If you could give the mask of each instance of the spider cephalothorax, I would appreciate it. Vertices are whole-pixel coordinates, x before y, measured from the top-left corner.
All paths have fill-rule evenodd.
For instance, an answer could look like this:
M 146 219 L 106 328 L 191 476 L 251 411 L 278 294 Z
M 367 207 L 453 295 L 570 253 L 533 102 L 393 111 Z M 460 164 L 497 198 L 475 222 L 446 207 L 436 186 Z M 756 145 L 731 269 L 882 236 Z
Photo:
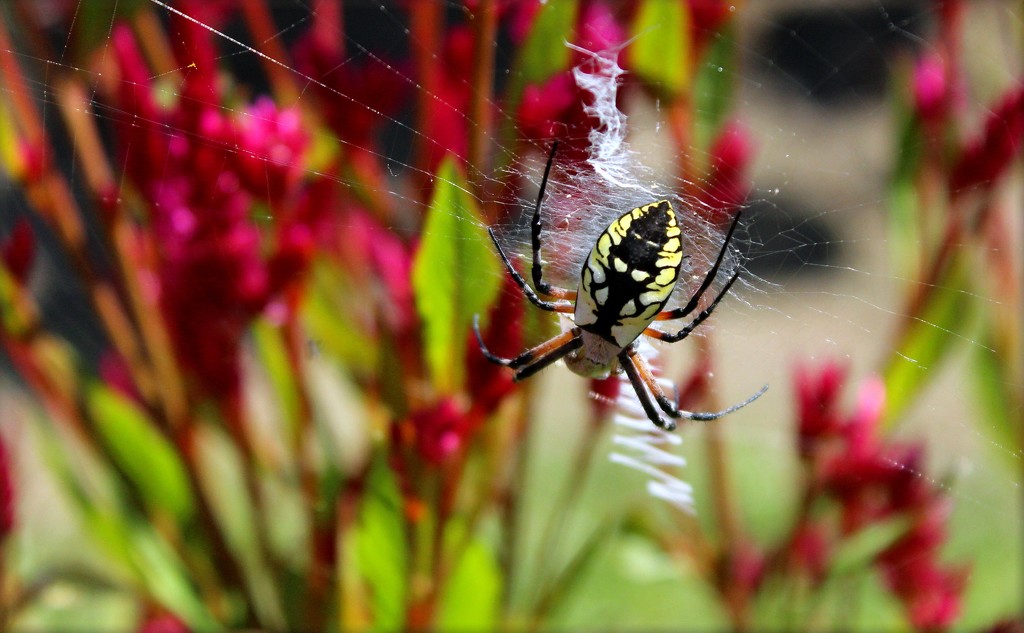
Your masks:
M 670 333 L 651 327 L 653 322 L 685 318 L 696 310 L 701 298 L 717 276 L 740 218 L 738 212 L 729 228 L 718 256 L 698 289 L 682 308 L 663 310 L 678 281 L 683 258 L 682 230 L 669 200 L 656 201 L 630 210 L 612 222 L 599 237 L 583 265 L 577 292 L 555 287 L 544 281 L 540 252 L 541 206 L 556 149 L 553 145 L 544 173 L 531 224 L 533 259 L 531 271 L 536 293 L 517 272 L 490 229 L 489 233 L 510 274 L 531 302 L 542 309 L 562 313 L 573 313 L 574 327 L 510 360 L 496 356 L 485 348 L 476 323 L 474 327 L 481 350 L 490 361 L 516 369 L 515 380 L 522 380 L 562 358 L 575 373 L 588 377 L 603 378 L 622 368 L 630 380 L 649 418 L 658 426 L 672 431 L 676 425 L 672 418 L 712 420 L 747 405 L 765 392 L 767 385 L 745 401 L 719 412 L 689 412 L 681 410 L 661 389 L 647 364 L 637 352 L 637 337 L 645 335 L 668 342 L 683 340 L 709 316 L 738 278 L 738 267 L 712 301 L 678 332 Z M 659 412 L 658 407 L 671 418 L 666 421 Z M 537 293 L 554 299 L 542 299 Z

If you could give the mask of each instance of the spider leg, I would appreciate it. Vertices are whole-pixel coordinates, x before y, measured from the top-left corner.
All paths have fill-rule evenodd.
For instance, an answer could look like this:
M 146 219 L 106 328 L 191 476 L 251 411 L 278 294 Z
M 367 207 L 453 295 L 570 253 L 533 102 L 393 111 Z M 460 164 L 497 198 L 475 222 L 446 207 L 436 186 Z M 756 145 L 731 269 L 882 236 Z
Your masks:
M 483 356 L 489 361 L 495 364 L 506 366 L 510 366 L 514 359 L 507 359 L 494 354 L 486 347 L 479 329 L 479 315 L 475 314 L 473 318 L 473 330 L 480 350 Z
M 524 352 L 512 359 L 508 359 L 495 355 L 485 346 L 479 328 L 479 317 L 474 315 L 473 329 L 481 352 L 486 359 L 494 363 L 516 369 L 515 380 L 519 381 L 528 377 L 582 346 L 582 341 L 579 328 L 573 328 L 538 345 Z
M 642 406 L 649 419 L 658 427 L 668 431 L 676 430 L 676 423 L 670 419 L 666 421 L 661 415 L 648 390 L 649 386 L 634 361 L 634 356 L 630 355 L 630 350 L 626 350 L 619 355 L 620 363 L 629 379 Z
M 719 294 L 715 298 L 709 306 L 702 311 L 687 325 L 678 332 L 673 334 L 664 332 L 650 327 L 644 330 L 644 334 L 663 341 L 671 343 L 677 342 L 685 338 L 705 320 L 709 317 L 715 308 L 728 292 L 734 282 L 738 279 L 739 271 L 737 270 L 730 278 Z
M 648 364 L 637 351 L 635 347 L 629 347 L 620 356 L 620 360 L 624 366 L 630 364 L 636 371 L 638 376 L 654 398 L 658 405 L 665 413 L 674 418 L 679 417 L 679 410 L 677 404 L 678 398 L 670 400 L 655 378 Z M 675 426 L 673 422 L 671 426 Z
M 540 308 L 549 311 L 566 313 L 570 313 L 574 311 L 573 305 L 567 301 L 561 301 L 551 302 L 541 299 L 516 270 L 498 242 L 492 229 L 488 228 L 488 232 L 506 268 L 515 282 L 520 288 L 531 303 Z M 556 289 L 567 295 L 570 293 L 561 289 Z M 553 296 L 560 296 L 554 293 L 547 293 Z
M 525 362 L 515 373 L 514 380 L 518 382 L 526 379 L 574 351 L 582 347 L 583 343 L 579 328 L 574 328 L 528 351 L 523 355 L 530 354 L 535 358 Z M 538 351 L 542 347 L 546 349 L 537 358 Z
M 746 406 L 754 401 L 764 394 L 770 385 L 766 384 L 754 394 L 742 402 L 717 412 L 691 412 L 679 410 L 679 417 L 686 419 L 697 421 L 711 421 L 731 413 Z
M 531 273 L 534 285 L 540 293 L 560 299 L 575 300 L 576 293 L 565 289 L 554 287 L 543 280 L 541 252 L 541 234 L 542 224 L 540 212 L 554 158 L 558 147 L 557 140 L 552 145 L 546 165 L 536 201 L 531 223 L 532 265 Z
M 700 299 L 713 282 L 720 268 L 732 237 L 737 227 L 742 211 L 737 211 L 726 235 L 721 249 L 714 264 L 705 277 L 700 286 L 695 293 L 684 307 L 666 311 L 656 315 L 656 320 L 670 320 L 684 317 L 690 314 L 697 306 Z
M 635 349 L 628 349 L 621 354 L 620 359 L 639 395 L 641 385 L 645 387 L 654 397 L 661 409 L 672 418 L 679 418 L 697 421 L 711 421 L 733 412 L 748 405 L 765 393 L 768 388 L 767 384 L 749 398 L 742 402 L 717 412 L 691 412 L 679 409 L 678 404 L 667 397 L 654 377 L 648 365 Z M 652 414 L 658 415 L 657 410 L 649 409 L 645 406 L 648 416 L 658 424 Z M 658 425 L 672 431 L 676 426 L 673 420 L 668 420 L 668 426 Z M 641 403 L 644 403 L 644 396 L 641 396 Z M 650 403 L 650 397 L 647 395 L 647 402 Z

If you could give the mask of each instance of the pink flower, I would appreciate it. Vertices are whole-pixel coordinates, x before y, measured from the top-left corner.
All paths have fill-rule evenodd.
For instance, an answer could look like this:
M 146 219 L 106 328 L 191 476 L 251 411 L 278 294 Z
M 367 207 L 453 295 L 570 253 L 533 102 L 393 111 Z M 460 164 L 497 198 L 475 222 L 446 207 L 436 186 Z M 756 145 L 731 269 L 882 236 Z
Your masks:
M 238 150 L 231 155 L 238 160 L 237 168 L 243 185 L 255 195 L 271 201 L 271 211 L 284 195 L 295 187 L 302 175 L 303 154 L 309 143 L 308 135 L 303 130 L 300 114 L 297 108 L 279 109 L 268 97 L 261 97 L 237 123 L 238 131 Z
M 239 386 L 238 350 L 250 322 L 284 291 L 303 279 L 315 247 L 314 233 L 332 206 L 325 203 L 324 187 L 302 187 L 304 153 L 308 143 L 297 109 L 279 109 L 265 97 L 248 108 L 246 116 L 230 117 L 221 106 L 216 51 L 206 30 L 171 20 L 181 37 L 175 48 L 185 74 L 183 96 L 170 108 L 157 108 L 148 81 L 149 72 L 129 30 L 116 26 L 114 39 L 123 73 L 133 83 L 119 92 L 119 108 L 127 114 L 122 126 L 121 149 L 131 182 L 149 203 L 150 220 L 158 257 L 154 292 L 167 322 L 180 361 L 202 391 L 219 398 L 236 397 Z M 250 216 L 257 196 L 269 201 L 274 221 L 258 225 Z M 290 304 L 275 302 L 274 306 L 288 308 Z
M 577 163 L 588 159 L 589 131 L 599 123 L 597 119 L 586 114 L 583 107 L 593 96 L 577 86 L 569 67 L 562 72 L 557 73 L 540 85 L 532 84 L 525 87 L 516 115 L 517 124 L 522 136 L 535 141 L 545 141 L 556 138 L 560 141 L 559 160 L 561 164 Z M 625 32 L 606 3 L 602 2 L 584 3 L 579 13 L 576 28 L 577 37 L 574 43 L 585 49 L 596 52 L 615 48 L 625 40 Z M 589 58 L 583 53 L 574 51 L 571 66 L 575 66 L 586 62 Z
M 408 332 L 416 323 L 415 305 L 411 283 L 412 255 L 413 249 L 362 209 L 349 209 L 346 218 L 346 229 L 340 249 L 344 261 L 363 282 L 378 291 L 370 295 L 379 303 L 377 311 L 381 316 L 382 322 L 388 325 L 392 332 L 403 334 Z
M 959 613 L 960 597 L 967 577 L 965 569 L 942 566 L 939 554 L 946 537 L 945 527 L 951 506 L 942 491 L 920 474 L 924 467 L 923 449 L 915 445 L 887 443 L 880 436 L 878 427 L 885 401 L 884 385 L 877 379 L 868 381 L 860 391 L 854 412 L 848 416 L 838 413 L 836 404 L 843 381 L 843 372 L 834 364 L 827 364 L 816 376 L 803 369 L 797 378 L 800 413 L 800 453 L 810 464 L 814 488 L 834 499 L 840 504 L 840 533 L 844 536 L 853 535 L 871 523 L 896 516 L 906 516 L 910 523 L 907 531 L 876 557 L 874 563 L 881 572 L 886 585 L 901 602 L 914 628 L 941 629 L 950 626 Z M 801 527 L 792 543 L 791 555 L 799 558 L 820 553 L 819 535 L 805 533 Z
M 940 55 L 932 53 L 925 55 L 918 59 L 913 74 L 912 87 L 915 113 L 923 122 L 938 122 L 944 120 L 949 111 L 949 93 L 947 65 Z

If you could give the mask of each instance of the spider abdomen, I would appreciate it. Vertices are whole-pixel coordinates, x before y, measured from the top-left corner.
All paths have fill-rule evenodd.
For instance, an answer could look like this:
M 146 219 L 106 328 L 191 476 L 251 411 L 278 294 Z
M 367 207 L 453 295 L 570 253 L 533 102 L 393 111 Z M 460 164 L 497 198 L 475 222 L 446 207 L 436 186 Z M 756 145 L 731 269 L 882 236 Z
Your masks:
M 681 232 L 671 203 L 665 199 L 635 208 L 613 221 L 599 237 L 582 268 L 575 309 L 574 320 L 577 326 L 622 348 L 626 347 L 642 333 L 668 301 L 677 281 L 682 261 Z

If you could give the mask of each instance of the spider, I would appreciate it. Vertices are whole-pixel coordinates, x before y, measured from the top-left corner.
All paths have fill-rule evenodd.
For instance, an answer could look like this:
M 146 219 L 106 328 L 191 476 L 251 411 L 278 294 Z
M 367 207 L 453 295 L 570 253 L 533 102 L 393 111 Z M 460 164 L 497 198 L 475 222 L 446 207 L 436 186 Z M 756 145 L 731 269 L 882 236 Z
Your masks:
M 683 340 L 707 319 L 737 279 L 740 272 L 734 272 L 714 299 L 681 329 L 673 333 L 651 327 L 653 322 L 680 319 L 692 314 L 717 275 L 741 215 L 734 217 L 715 261 L 695 293 L 682 308 L 663 310 L 675 287 L 683 260 L 681 230 L 671 203 L 663 199 L 632 209 L 611 223 L 599 237 L 583 266 L 576 292 L 554 286 L 544 281 L 541 254 L 541 207 L 557 146 L 554 142 L 546 164 L 531 222 L 532 278 L 536 292 L 516 270 L 489 227 L 488 232 L 511 277 L 531 303 L 544 310 L 571 315 L 575 326 L 509 360 L 489 352 L 479 331 L 479 319 L 474 317 L 474 330 L 481 352 L 489 361 L 515 369 L 514 380 L 525 380 L 563 357 L 571 370 L 584 377 L 601 378 L 624 371 L 631 383 L 648 418 L 660 428 L 670 431 L 676 428 L 675 418 L 709 422 L 750 404 L 767 390 L 767 385 L 745 401 L 718 412 L 692 412 L 681 410 L 657 383 L 650 368 L 637 351 L 640 334 L 671 343 Z

